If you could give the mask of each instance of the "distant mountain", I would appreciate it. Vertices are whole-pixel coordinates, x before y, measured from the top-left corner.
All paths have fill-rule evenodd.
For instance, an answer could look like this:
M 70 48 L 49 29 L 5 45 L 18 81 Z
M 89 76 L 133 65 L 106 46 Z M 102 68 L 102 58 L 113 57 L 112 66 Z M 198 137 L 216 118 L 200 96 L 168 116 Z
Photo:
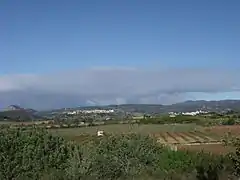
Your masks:
M 2 111 L 0 111 L 0 122 L 1 120 L 16 121 L 28 121 L 33 120 L 41 117 L 35 114 L 38 112 L 32 109 L 25 109 L 20 107 L 20 106 L 15 105 L 11 105 L 6 108 L 2 109 Z
M 133 113 L 159 113 L 180 112 L 190 112 L 200 110 L 202 110 L 214 112 L 220 112 L 229 109 L 236 111 L 240 111 L 240 100 L 230 100 L 212 101 L 208 101 L 201 100 L 197 101 L 188 101 L 180 103 L 169 105 L 146 104 L 126 104 L 118 105 L 98 106 L 93 106 L 81 107 L 64 109 L 52 110 L 55 112 L 61 112 L 67 110 L 88 109 L 112 109 Z
M 188 101 L 181 103 L 174 104 L 169 106 L 165 106 L 166 110 L 169 111 L 173 110 L 174 111 L 180 112 L 193 111 L 201 109 L 202 110 L 218 112 L 223 111 L 227 109 L 230 109 L 236 111 L 240 111 L 240 100 L 229 100 L 211 101 L 207 101 L 202 100 L 198 101 Z
M 12 111 L 16 110 L 20 110 L 24 109 L 17 105 L 11 105 L 6 108 L 1 111 Z
M 122 112 L 137 113 L 158 114 L 162 114 L 172 112 L 190 112 L 200 110 L 215 112 L 220 112 L 228 110 L 240 111 L 240 100 L 231 100 L 211 101 L 207 101 L 201 100 L 199 101 L 188 101 L 180 103 L 169 105 L 147 104 L 126 104 L 118 105 L 96 106 L 90 106 L 71 108 L 65 108 L 47 111 L 38 111 L 38 112 L 33 109 L 25 109 L 15 105 L 8 106 L 4 111 L 0 112 L 0 119 L 4 119 L 16 121 L 27 121 L 32 120 L 43 117 L 43 116 L 47 116 L 53 113 L 60 113 L 65 111 L 76 110 L 105 109 L 113 109 Z
M 9 107 L 6 109 L 18 109 L 22 107 L 29 107 L 34 108 L 32 109 L 23 109 L 31 114 L 37 113 L 33 109 L 41 110 L 58 109 L 56 110 L 60 112 L 65 110 L 65 106 L 66 108 L 79 107 L 73 109 L 100 108 L 109 108 L 118 109 L 122 111 L 129 112 L 154 113 L 165 113 L 173 111 L 178 112 L 195 111 L 200 109 L 204 110 L 215 111 L 219 111 L 227 109 L 240 110 L 240 100 L 233 100 L 211 101 L 189 101 L 168 105 L 144 104 L 139 104 L 138 98 L 133 98 L 122 105 L 95 106 L 91 106 L 85 107 L 88 103 L 87 102 L 93 97 L 84 96 L 73 94 L 66 94 L 62 93 L 58 94 L 54 93 L 38 91 L 34 90 L 28 90 L 24 91 L 16 91 L 0 92 L 0 108 Z M 9 104 L 16 104 L 20 106 L 13 105 L 8 107 Z
M 240 100 L 231 100 L 211 101 L 207 101 L 202 100 L 198 101 L 188 101 L 180 103 L 173 104 L 171 105 L 159 105 L 139 104 L 126 105 L 110 106 L 107 107 L 111 107 L 121 109 L 128 112 L 155 113 L 160 113 L 179 112 L 191 112 L 199 110 L 202 110 L 214 112 L 220 112 L 229 109 L 236 111 L 240 111 Z

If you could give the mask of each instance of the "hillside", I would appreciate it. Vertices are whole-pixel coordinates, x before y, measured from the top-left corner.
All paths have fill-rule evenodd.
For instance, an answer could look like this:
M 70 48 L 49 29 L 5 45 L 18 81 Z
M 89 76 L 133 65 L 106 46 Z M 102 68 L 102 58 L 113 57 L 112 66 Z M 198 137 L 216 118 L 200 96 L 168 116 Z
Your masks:
M 235 111 L 239 111 L 240 109 L 240 100 L 230 100 L 212 101 L 207 101 L 201 100 L 199 101 L 188 101 L 167 106 L 164 106 L 164 111 L 167 112 L 172 112 L 170 111 L 179 112 L 189 112 L 199 110 L 203 110 L 217 112 L 226 111 L 224 110 L 230 109 Z
M 6 120 L 11 121 L 30 121 L 36 119 L 41 117 L 39 116 L 34 113 L 38 112 L 32 109 L 25 109 L 15 105 L 12 105 L 5 108 L 1 111 L 0 112 L 0 121 Z
M 200 100 L 198 101 L 188 101 L 180 103 L 172 104 L 172 105 L 150 104 L 126 104 L 118 105 L 96 106 L 90 106 L 71 108 L 67 108 L 48 111 L 43 112 L 39 112 L 39 114 L 43 114 L 60 113 L 67 110 L 67 111 L 78 110 L 104 109 L 113 109 L 119 111 L 134 113 L 144 113 L 155 114 L 153 113 L 161 114 L 171 112 L 190 112 L 200 110 L 202 110 L 214 112 L 220 112 L 231 109 L 232 110 L 236 111 L 240 111 L 240 100 L 230 100 L 212 101 L 208 101 Z
M 215 112 L 219 112 L 224 111 L 230 109 L 236 111 L 240 111 L 240 100 L 231 100 L 211 101 L 207 101 L 202 100 L 198 101 L 188 101 L 180 103 L 173 104 L 171 105 L 141 104 L 131 104 L 115 105 L 103 106 L 102 108 L 112 109 L 116 109 L 128 112 L 150 113 L 158 113 L 179 112 L 190 112 L 198 110 L 203 110 Z M 92 107 L 93 109 L 97 107 Z

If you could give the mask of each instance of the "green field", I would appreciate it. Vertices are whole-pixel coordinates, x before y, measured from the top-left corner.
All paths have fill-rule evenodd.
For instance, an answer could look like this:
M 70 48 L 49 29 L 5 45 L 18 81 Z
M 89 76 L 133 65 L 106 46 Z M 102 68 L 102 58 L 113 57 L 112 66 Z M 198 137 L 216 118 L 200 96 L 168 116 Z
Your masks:
M 169 125 L 171 124 L 161 125 L 153 124 L 139 125 L 133 124 L 135 125 L 125 124 L 112 124 L 110 125 L 105 125 L 88 127 L 76 128 L 68 128 L 54 129 L 50 129 L 49 131 L 55 134 L 66 137 L 77 136 L 85 134 L 94 135 L 96 135 L 97 131 L 100 130 L 104 131 L 106 133 L 115 134 L 136 133 L 148 135 L 148 134 L 152 134 L 160 132 L 184 132 L 196 130 L 200 130 L 202 128 L 201 127 L 194 124 L 185 124 Z

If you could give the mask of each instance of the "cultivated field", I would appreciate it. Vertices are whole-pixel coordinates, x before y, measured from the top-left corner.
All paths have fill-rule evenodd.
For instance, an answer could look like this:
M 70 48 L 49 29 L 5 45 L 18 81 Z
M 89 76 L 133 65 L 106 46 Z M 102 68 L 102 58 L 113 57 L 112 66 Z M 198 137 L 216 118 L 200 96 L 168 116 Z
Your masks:
M 239 136 L 240 134 L 240 125 L 234 125 L 230 126 L 214 126 L 205 128 L 205 132 L 213 134 L 219 136 L 224 136 L 225 134 L 230 132 L 231 134 L 235 136 Z
M 183 144 L 187 145 L 190 144 L 207 143 L 216 143 L 220 140 L 211 137 L 204 133 L 200 131 L 193 131 L 188 132 L 167 132 L 154 134 L 154 135 L 158 140 L 160 143 L 165 144 Z
M 154 134 L 154 136 L 159 140 L 157 141 L 167 146 L 169 146 L 176 150 L 181 150 L 198 151 L 202 151 L 220 154 L 223 154 L 228 153 L 234 150 L 234 148 L 224 146 L 221 141 L 221 138 L 216 138 L 216 136 L 213 136 L 209 134 L 199 131 L 195 131 L 191 132 L 167 132 Z
M 49 129 L 49 131 L 62 136 L 78 136 L 83 134 L 96 135 L 97 131 L 101 130 L 109 134 L 117 134 L 136 133 L 146 135 L 157 134 L 155 133 L 164 132 L 186 132 L 203 129 L 201 127 L 194 124 L 183 124 L 169 125 L 171 124 L 164 125 L 150 124 L 142 125 L 132 124 L 134 125 L 126 124 L 113 124 L 109 125 L 104 125 L 88 127 L 76 128 L 69 128 L 53 129 Z
M 224 125 L 220 126 L 220 125 L 218 126 L 214 126 L 205 128 L 204 131 L 204 132 L 210 136 L 215 139 L 221 140 L 227 133 L 229 133 L 233 136 L 240 136 L 240 125 L 234 125 L 228 126 Z M 197 151 L 202 150 L 209 152 L 220 154 L 228 153 L 233 151 L 236 149 L 234 148 L 229 146 L 225 146 L 219 143 L 217 144 L 211 143 L 213 144 L 190 145 L 192 146 L 179 145 L 179 149 L 184 149 Z
M 89 127 L 77 128 L 73 128 L 49 129 L 49 131 L 57 135 L 63 136 L 69 140 L 73 140 L 80 143 L 83 143 L 97 137 L 96 134 L 98 130 L 101 130 L 108 134 L 121 134 L 136 133 L 145 135 L 149 135 L 157 138 L 158 142 L 167 145 L 171 146 L 173 145 L 177 147 L 177 149 L 182 150 L 201 151 L 201 150 L 214 153 L 227 153 L 234 150 L 234 148 L 222 145 L 221 140 L 225 133 L 230 132 L 234 135 L 240 135 L 240 126 L 216 126 L 205 128 L 191 124 L 159 125 L 153 124 L 141 125 L 119 124 L 112 125 L 106 125 Z

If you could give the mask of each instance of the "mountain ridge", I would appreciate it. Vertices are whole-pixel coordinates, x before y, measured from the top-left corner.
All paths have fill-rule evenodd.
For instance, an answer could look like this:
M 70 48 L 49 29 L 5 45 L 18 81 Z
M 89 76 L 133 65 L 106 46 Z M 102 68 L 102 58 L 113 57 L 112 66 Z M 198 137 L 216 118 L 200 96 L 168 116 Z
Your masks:
M 28 121 L 33 120 L 37 118 L 40 118 L 40 116 L 36 115 L 37 111 L 33 109 L 27 109 L 23 108 L 18 105 L 10 105 L 0 110 L 0 120 L 18 121 Z
M 155 104 L 121 104 L 117 105 L 111 104 L 113 105 L 95 106 L 85 106 L 70 108 L 66 108 L 51 110 L 52 111 L 63 111 L 70 110 L 97 109 L 116 109 L 121 110 L 127 112 L 131 112 L 152 113 L 158 113 L 179 112 L 190 112 L 194 111 L 201 110 L 216 112 L 225 111 L 223 110 L 230 109 L 236 111 L 240 111 L 240 100 L 235 100 L 228 99 L 224 100 L 209 100 L 211 101 L 203 100 L 195 100 L 197 101 L 191 100 L 187 101 L 173 104 L 169 105 Z

